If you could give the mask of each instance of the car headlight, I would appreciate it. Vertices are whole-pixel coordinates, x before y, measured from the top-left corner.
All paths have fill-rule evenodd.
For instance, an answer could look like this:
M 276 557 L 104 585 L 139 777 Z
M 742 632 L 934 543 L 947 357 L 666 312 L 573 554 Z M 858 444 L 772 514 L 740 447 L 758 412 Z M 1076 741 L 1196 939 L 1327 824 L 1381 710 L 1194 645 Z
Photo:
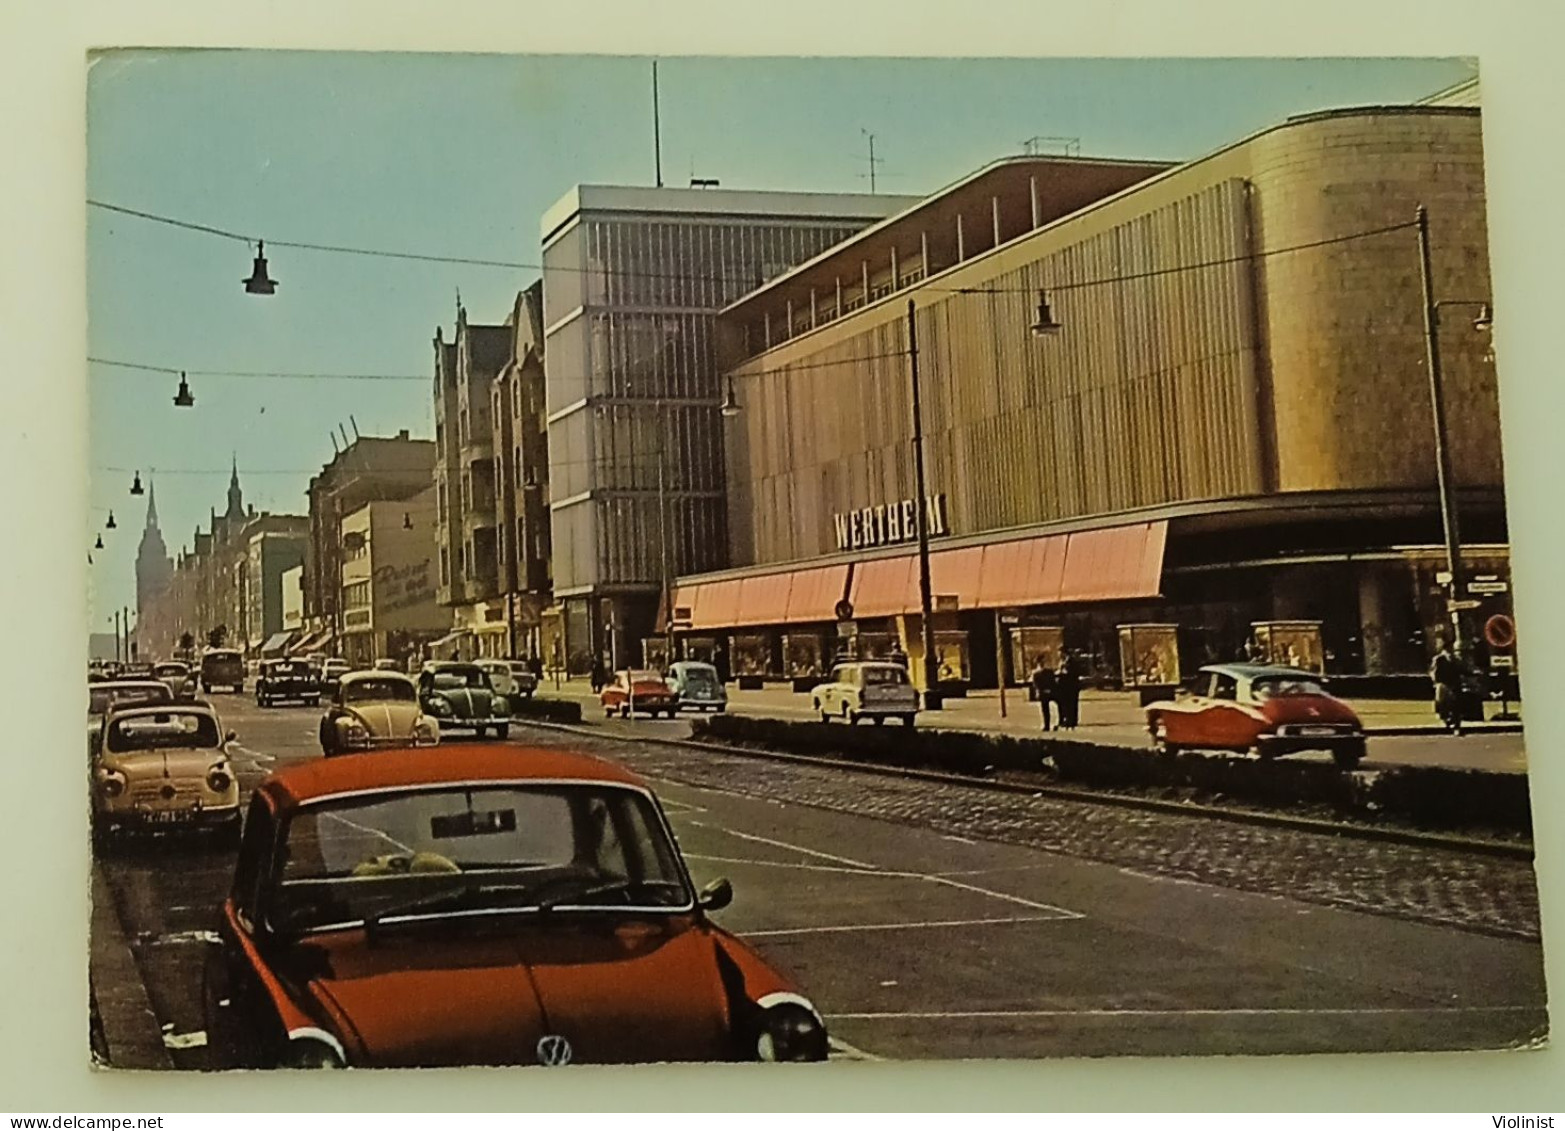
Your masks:
M 339 1046 L 320 1037 L 308 1036 L 291 1038 L 281 1061 L 282 1067 L 302 1069 L 340 1069 L 346 1067 Z
M 100 790 L 107 798 L 115 798 L 121 795 L 125 791 L 127 784 L 125 777 L 117 771 L 106 771 L 100 776 L 99 783 Z
M 206 776 L 206 784 L 212 792 L 221 794 L 227 791 L 232 784 L 233 778 L 222 765 L 210 767 Z
M 825 1026 L 814 1010 L 802 999 L 787 995 L 788 999 L 764 1007 L 759 1021 L 756 1051 L 759 1059 L 766 1062 L 801 1062 L 824 1061 L 828 1053 L 828 1041 Z

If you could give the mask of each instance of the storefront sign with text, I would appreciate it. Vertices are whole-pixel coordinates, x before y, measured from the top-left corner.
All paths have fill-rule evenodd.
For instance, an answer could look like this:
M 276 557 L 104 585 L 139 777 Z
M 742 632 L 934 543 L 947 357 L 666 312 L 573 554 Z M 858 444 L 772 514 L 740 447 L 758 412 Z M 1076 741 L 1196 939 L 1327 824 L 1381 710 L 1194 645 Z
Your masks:
M 896 503 L 872 506 L 833 516 L 838 550 L 852 550 L 918 540 L 916 500 L 907 499 Z M 931 537 L 947 534 L 946 495 L 941 493 L 929 496 L 926 505 L 929 527 L 928 532 Z

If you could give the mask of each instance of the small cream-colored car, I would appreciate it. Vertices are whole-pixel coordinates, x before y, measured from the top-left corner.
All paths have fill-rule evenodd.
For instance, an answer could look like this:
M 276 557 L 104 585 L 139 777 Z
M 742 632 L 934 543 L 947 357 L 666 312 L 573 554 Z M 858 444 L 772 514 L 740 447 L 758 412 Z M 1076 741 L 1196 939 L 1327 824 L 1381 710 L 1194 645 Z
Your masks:
M 919 707 L 918 693 L 911 684 L 907 670 L 898 664 L 883 662 L 852 662 L 836 665 L 828 681 L 815 687 L 812 693 L 814 706 L 824 723 L 836 717 L 856 725 L 860 718 L 870 718 L 879 726 L 888 716 L 898 718 L 907 726 L 912 726 Z
M 205 830 L 236 844 L 240 828 L 239 789 L 228 751 L 234 733 L 224 733 L 215 711 L 207 705 L 169 703 L 111 709 L 102 722 L 101 738 L 90 770 L 94 841 L 102 847 L 117 833 L 144 831 Z
M 327 756 L 385 747 L 431 746 L 438 744 L 440 737 L 439 723 L 421 708 L 417 687 L 410 677 L 394 672 L 371 670 L 343 674 L 337 682 L 328 710 L 321 720 L 319 736 L 323 754 Z

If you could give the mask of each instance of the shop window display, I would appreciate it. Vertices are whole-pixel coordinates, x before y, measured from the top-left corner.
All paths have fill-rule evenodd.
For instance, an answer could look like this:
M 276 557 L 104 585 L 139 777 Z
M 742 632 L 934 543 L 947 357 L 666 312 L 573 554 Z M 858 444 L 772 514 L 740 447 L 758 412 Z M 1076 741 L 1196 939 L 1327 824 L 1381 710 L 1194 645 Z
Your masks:
M 865 661 L 889 661 L 900 640 L 896 634 L 887 632 L 860 632 L 856 638 L 856 658 Z
M 1013 684 L 1026 684 L 1036 662 L 1040 657 L 1049 671 L 1058 669 L 1064 650 L 1064 628 L 1059 626 L 1022 626 L 1010 630 L 1011 664 L 1010 678 Z
M 968 636 L 964 631 L 935 631 L 934 640 L 937 679 L 941 684 L 954 683 L 966 684 L 970 679 Z
M 661 672 L 666 671 L 670 662 L 667 639 L 663 636 L 642 638 L 642 665 L 645 669 Z
M 686 637 L 681 643 L 681 655 L 685 660 L 707 663 L 715 663 L 717 642 L 714 638 L 704 637 Z
M 759 679 L 767 675 L 770 667 L 770 644 L 767 636 L 757 635 L 733 636 L 730 641 L 731 669 L 733 676 L 742 679 L 746 678 Z
M 1146 688 L 1169 687 L 1179 684 L 1180 674 L 1176 626 L 1167 624 L 1118 625 L 1120 652 L 1121 682 L 1127 688 Z
M 823 676 L 823 650 L 821 638 L 814 634 L 789 634 L 782 638 L 785 674 L 797 684 L 805 683 L 811 686 Z
M 1324 661 L 1320 621 L 1278 621 L 1254 623 L 1252 630 L 1261 662 L 1295 668 L 1320 674 L 1324 672 Z

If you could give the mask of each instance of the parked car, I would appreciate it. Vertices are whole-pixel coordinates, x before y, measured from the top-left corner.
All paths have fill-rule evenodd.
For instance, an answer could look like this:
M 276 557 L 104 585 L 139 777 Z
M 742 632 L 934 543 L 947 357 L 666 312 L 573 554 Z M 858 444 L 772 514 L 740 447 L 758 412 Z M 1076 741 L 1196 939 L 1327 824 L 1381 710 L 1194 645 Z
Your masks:
M 655 716 L 661 713 L 673 718 L 679 707 L 678 697 L 669 685 L 658 673 L 651 671 L 620 671 L 615 674 L 611 682 L 600 691 L 600 703 L 604 708 L 606 717 L 616 714 L 630 719 L 635 711 Z
M 103 719 L 116 707 L 167 703 L 172 703 L 175 698 L 166 683 L 150 680 L 105 680 L 90 685 L 87 723 L 88 753 L 95 755 L 101 742 Z
M 678 661 L 670 666 L 666 681 L 676 696 L 681 709 L 722 712 L 726 710 L 727 703 L 726 690 L 720 680 L 715 666 L 697 661 Z
M 210 649 L 202 655 L 200 671 L 200 682 L 204 691 L 210 695 L 214 686 L 227 687 L 238 693 L 243 691 L 246 675 L 245 665 L 242 656 L 237 650 L 225 649 Z
M 847 662 L 834 667 L 827 682 L 817 685 L 812 693 L 814 707 L 824 723 L 838 717 L 856 725 L 861 718 L 871 719 L 879 726 L 888 717 L 900 718 L 905 726 L 913 726 L 919 707 L 918 693 L 912 686 L 907 669 L 899 664 L 887 662 Z
M 1339 765 L 1352 768 L 1366 755 L 1366 737 L 1360 720 L 1348 705 L 1328 694 L 1321 676 L 1305 671 L 1270 665 L 1229 664 L 1205 666 L 1174 699 L 1151 703 L 1146 709 L 1147 725 L 1155 745 L 1169 751 L 1192 748 L 1257 752 L 1263 759 L 1304 750 L 1329 751 Z
M 425 664 L 418 678 L 419 700 L 424 712 L 435 717 L 443 735 L 455 729 L 470 730 L 480 738 L 491 730 L 500 738 L 507 738 L 509 731 L 509 711 L 503 700 L 495 691 L 486 672 L 475 664 L 457 661 L 432 661 Z
M 184 700 L 194 698 L 196 682 L 189 665 L 179 661 L 165 661 L 152 665 L 151 677 L 166 684 L 175 700 Z
M 340 757 L 285 769 L 261 783 L 251 801 L 230 895 L 221 909 L 218 944 L 208 952 L 203 991 L 208 1046 L 217 1067 L 401 1067 L 689 1061 L 821 1061 L 828 1055 L 828 1036 L 820 1014 L 797 985 L 710 917 L 733 898 L 726 879 L 695 890 L 658 801 L 645 782 L 617 765 L 573 752 L 486 746 Z
M 295 701 L 310 705 L 318 705 L 321 697 L 321 687 L 317 675 L 305 661 L 289 659 L 262 660 L 255 684 L 257 706 L 265 708 L 280 702 Z
M 405 666 L 394 659 L 384 658 L 374 661 L 373 670 L 403 673 Z
M 508 661 L 515 689 L 513 693 L 529 700 L 538 688 L 540 680 L 539 674 L 535 672 L 529 661 L 512 659 Z
M 432 746 L 439 743 L 440 730 L 437 720 L 422 710 L 416 685 L 411 678 L 399 673 L 369 671 L 348 673 L 340 679 L 331 703 L 320 724 L 319 736 L 323 754 L 329 757 L 354 751 L 382 748 Z
M 329 697 L 335 693 L 337 683 L 341 676 L 352 670 L 352 665 L 343 657 L 332 657 L 322 660 L 319 666 L 319 684 L 320 692 L 323 697 Z
M 238 783 L 227 752 L 234 733 L 223 734 L 216 712 L 208 705 L 161 704 L 112 709 L 103 721 L 101 745 L 92 765 L 91 788 L 94 841 L 104 846 L 114 834 L 132 831 L 208 830 L 226 841 L 237 841 L 240 819 Z
M 517 699 L 531 699 L 538 685 L 538 678 L 528 667 L 524 660 L 480 659 L 475 661 L 488 674 L 495 689 L 511 704 Z

